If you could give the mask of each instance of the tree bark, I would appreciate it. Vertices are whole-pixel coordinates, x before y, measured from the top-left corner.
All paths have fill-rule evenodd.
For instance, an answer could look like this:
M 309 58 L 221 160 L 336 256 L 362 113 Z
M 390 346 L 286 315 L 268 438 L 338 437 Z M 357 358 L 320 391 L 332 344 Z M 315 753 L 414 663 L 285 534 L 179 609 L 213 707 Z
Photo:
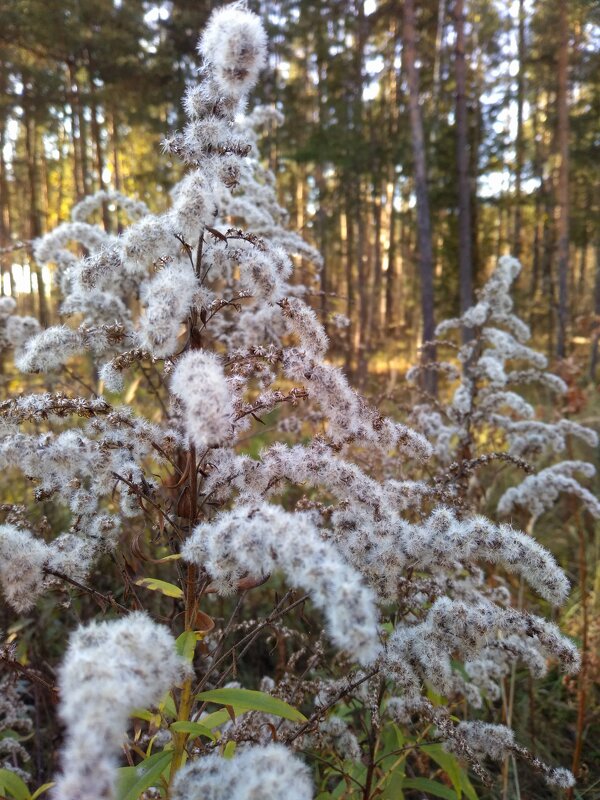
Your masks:
M 30 239 L 39 238 L 43 232 L 42 217 L 40 205 L 40 192 L 38 168 L 36 120 L 32 112 L 29 98 L 24 87 L 23 94 L 24 123 L 29 197 L 29 229 Z M 38 299 L 38 313 L 39 321 L 42 327 L 47 327 L 49 320 L 48 309 L 42 272 L 37 263 L 31 259 L 31 274 L 36 276 Z M 27 79 L 24 75 L 23 84 L 25 88 Z
M 385 320 L 386 332 L 388 336 L 392 334 L 396 321 L 395 297 L 396 291 L 396 254 L 397 250 L 396 231 L 396 224 L 397 214 L 395 204 L 395 197 L 396 183 L 394 181 L 390 195 L 391 201 L 391 205 L 389 213 L 389 241 L 387 257 L 386 291 L 385 300 Z
M 458 213 L 459 277 L 460 309 L 463 314 L 473 303 L 471 211 L 469 165 L 469 154 L 467 104 L 467 74 L 465 54 L 465 17 L 464 0 L 456 0 L 454 11 L 455 15 L 456 37 L 455 66 L 456 90 L 456 126 L 458 189 Z M 463 342 L 472 338 L 470 329 L 463 328 L 462 333 Z
M 595 383 L 597 376 L 598 353 L 600 337 L 600 233 L 597 232 L 595 246 L 595 270 L 594 293 L 594 332 L 592 342 L 590 364 L 590 379 Z
M 73 151 L 73 168 L 75 191 L 77 201 L 81 200 L 85 194 L 85 189 L 82 164 L 81 163 L 81 138 L 82 134 L 79 127 L 80 114 L 79 113 L 79 99 L 76 88 L 75 75 L 76 65 L 71 61 L 66 62 L 68 74 L 68 94 L 70 110 L 71 132 Z
M 416 65 L 416 40 L 414 0 L 404 0 L 404 24 L 403 29 L 404 59 L 407 78 L 409 111 L 414 165 L 414 178 L 416 199 L 418 254 L 422 318 L 423 322 L 422 337 L 423 345 L 433 340 L 435 336 L 434 303 L 434 272 L 430 212 L 427 178 L 425 143 L 420 103 L 419 77 Z M 436 372 L 432 369 L 425 369 L 423 387 L 434 396 L 437 389 Z M 435 346 L 423 346 L 421 357 L 424 366 L 436 359 Z
M 523 111 L 524 107 L 524 86 L 525 32 L 525 21 L 524 0 L 519 0 L 518 19 L 518 55 L 519 69 L 517 79 L 517 125 L 515 149 L 515 209 L 513 243 L 513 253 L 516 258 L 520 258 L 521 254 L 522 202 L 522 177 L 524 161 Z
M 102 144 L 101 127 L 100 128 L 98 101 L 96 86 L 94 80 L 94 70 L 92 60 L 88 53 L 90 96 L 91 122 L 91 128 L 94 145 L 96 160 L 96 170 L 98 174 L 98 186 L 101 191 L 106 191 L 106 186 L 104 176 L 105 163 Z M 108 208 L 108 204 L 105 200 L 102 204 L 102 218 L 104 230 L 109 233 L 111 232 L 111 221 Z
M 382 232 L 382 196 L 385 186 L 379 176 L 373 176 L 373 257 L 374 267 L 373 288 L 370 308 L 369 331 L 369 338 L 372 346 L 379 346 L 381 335 L 381 302 L 383 273 L 382 272 L 382 246 L 381 242 Z
M 557 246 L 558 268 L 558 305 L 556 351 L 558 358 L 565 358 L 567 354 L 568 290 L 569 248 L 569 188 L 568 184 L 569 166 L 569 151 L 568 88 L 568 48 L 569 40 L 567 0 L 559 0 L 559 33 L 557 101 L 558 120 L 557 139 L 559 162 L 558 187 L 557 195 L 558 205 Z
M 6 248 L 10 245 L 11 235 L 10 195 L 7 177 L 7 166 L 4 157 L 4 151 L 6 132 L 6 126 L 3 119 L 0 129 L 0 248 Z M 9 251 L 5 253 L 0 253 L 0 295 L 4 295 L 5 284 L 4 275 L 8 275 L 10 295 L 14 295 L 14 289 L 12 281 L 12 273 L 11 269 L 12 255 Z

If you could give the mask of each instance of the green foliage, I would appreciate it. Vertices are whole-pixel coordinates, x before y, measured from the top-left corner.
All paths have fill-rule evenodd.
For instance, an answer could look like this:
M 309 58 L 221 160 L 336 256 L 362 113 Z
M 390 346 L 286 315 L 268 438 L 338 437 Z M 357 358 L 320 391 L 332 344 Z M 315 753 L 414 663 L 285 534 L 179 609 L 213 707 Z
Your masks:
M 259 711 L 281 717 L 296 722 L 303 722 L 307 719 L 302 713 L 285 702 L 262 692 L 252 690 L 232 688 L 224 688 L 203 692 L 197 695 L 197 699 L 207 702 L 211 702 L 231 707 L 235 714 L 246 711 Z
M 118 771 L 117 800 L 137 800 L 142 793 L 151 786 L 162 783 L 166 784 L 166 778 L 173 755 L 173 750 L 165 750 L 149 756 L 136 766 L 122 768 Z

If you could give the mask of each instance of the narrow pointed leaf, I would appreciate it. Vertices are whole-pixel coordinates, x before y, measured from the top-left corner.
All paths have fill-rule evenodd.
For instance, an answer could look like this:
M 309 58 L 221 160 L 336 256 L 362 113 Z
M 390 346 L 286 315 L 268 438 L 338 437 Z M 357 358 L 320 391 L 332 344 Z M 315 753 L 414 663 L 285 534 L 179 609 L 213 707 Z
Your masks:
M 204 725 L 196 722 L 188 721 L 178 721 L 171 724 L 170 729 L 178 733 L 186 733 L 196 736 L 204 736 L 209 738 L 215 742 L 216 738 L 212 731 Z
M 135 584 L 153 591 L 157 591 L 166 596 L 181 599 L 183 598 L 183 591 L 175 585 L 155 578 L 142 578 L 135 581 Z
M 176 649 L 177 653 L 190 663 L 193 661 L 195 650 L 198 639 L 195 631 L 185 631 L 176 639 Z
M 456 792 L 451 788 L 438 782 L 424 778 L 406 778 L 403 782 L 402 789 L 414 789 L 445 800 L 457 800 Z
M 150 787 L 158 783 L 161 775 L 171 762 L 173 755 L 173 750 L 159 752 L 147 758 L 137 766 L 118 769 L 116 800 L 138 800 L 139 796 Z
M 14 772 L 10 770 L 2 768 L 0 771 L 0 794 L 7 795 L 18 800 L 30 800 L 30 793 L 28 788 L 24 781 Z
M 306 722 L 306 717 L 298 710 L 281 700 L 259 691 L 233 688 L 223 688 L 200 693 L 197 697 L 201 700 L 233 707 L 236 714 L 241 711 L 255 710 L 281 717 L 296 722 Z

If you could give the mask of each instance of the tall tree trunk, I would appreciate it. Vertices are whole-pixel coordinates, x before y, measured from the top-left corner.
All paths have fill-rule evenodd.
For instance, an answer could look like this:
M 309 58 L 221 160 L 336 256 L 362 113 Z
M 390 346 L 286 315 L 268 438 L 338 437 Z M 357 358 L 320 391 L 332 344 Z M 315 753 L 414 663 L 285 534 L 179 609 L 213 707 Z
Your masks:
M 416 199 L 418 252 L 423 328 L 422 338 L 424 343 L 433 341 L 435 334 L 434 307 L 434 272 L 429 198 L 428 194 L 425 143 L 421 110 L 419 102 L 419 77 L 416 65 L 416 42 L 414 0 L 404 0 L 404 21 L 403 32 L 405 68 L 407 77 L 409 110 L 414 166 L 414 176 Z M 435 396 L 437 388 L 436 373 L 434 369 L 427 369 L 424 374 L 423 387 Z M 424 365 L 436 360 L 435 346 L 424 346 L 422 352 L 422 361 Z
M 358 271 L 359 317 L 357 344 L 357 353 L 358 357 L 357 368 L 357 383 L 362 389 L 367 379 L 369 341 L 368 340 L 368 321 L 370 300 L 368 258 L 366 244 L 366 233 L 365 229 L 367 217 L 363 212 L 364 199 L 360 180 L 358 180 L 356 190 L 356 208 L 355 212 L 357 223 L 357 234 L 356 238 L 357 250 L 356 256 Z
M 373 241 L 373 256 L 374 268 L 373 287 L 370 307 L 369 336 L 371 346 L 379 344 L 381 335 L 382 278 L 383 280 L 382 265 L 382 197 L 385 185 L 379 176 L 375 176 L 373 180 L 373 224 L 374 228 Z
M 590 365 L 590 378 L 594 383 L 597 377 L 596 372 L 597 372 L 598 354 L 600 335 L 600 233 L 597 232 L 595 246 L 595 259 L 596 257 L 595 270 L 594 301 L 594 327 L 595 329 L 592 342 Z
M 389 215 L 389 240 L 387 259 L 386 291 L 385 300 L 385 320 L 386 332 L 388 336 L 392 334 L 397 318 L 397 313 L 395 307 L 396 283 L 397 278 L 396 255 L 397 250 L 396 225 L 397 213 L 395 203 L 395 193 L 396 185 L 394 181 L 391 193 L 391 205 Z
M 464 0 L 456 0 L 455 5 L 456 46 L 455 59 L 456 94 L 456 125 L 458 188 L 458 225 L 460 309 L 462 314 L 473 304 L 471 208 L 471 190 L 469 172 L 469 154 L 467 104 L 467 74 L 465 54 L 465 17 Z M 471 338 L 471 330 L 463 328 L 462 335 L 465 342 Z
M 368 324 L 370 300 L 365 226 L 368 216 L 365 212 L 364 204 L 367 199 L 363 192 L 361 177 L 361 168 L 367 165 L 358 165 L 358 169 L 353 174 L 351 179 L 352 193 L 356 223 L 356 257 L 358 272 L 358 284 L 359 316 L 356 341 L 357 357 L 357 380 L 360 387 L 365 384 L 367 377 L 369 349 L 368 334 Z M 355 0 L 356 23 L 354 49 L 352 96 L 352 122 L 354 135 L 359 141 L 364 128 L 363 115 L 363 102 L 362 98 L 365 79 L 364 72 L 364 51 L 367 39 L 367 23 L 364 10 L 364 0 Z
M 444 35 L 444 28 L 446 12 L 446 0 L 438 0 L 438 7 L 434 58 L 432 96 L 434 105 L 437 105 L 441 83 L 441 72 L 442 46 Z M 439 116 L 435 115 L 434 124 L 438 121 Z
M 347 199 L 343 223 L 346 228 L 341 236 L 345 235 L 346 287 L 346 315 L 351 322 L 347 330 L 348 338 L 348 346 L 346 351 L 345 368 L 349 377 L 353 375 L 354 355 L 357 323 L 355 318 L 356 304 L 355 300 L 356 292 L 354 273 L 355 250 L 354 245 L 354 238 L 353 209 L 347 195 Z M 348 186 L 348 180 L 344 179 L 344 185 Z
M 94 80 L 94 70 L 91 58 L 88 53 L 90 96 L 91 122 L 91 128 L 96 160 L 96 170 L 98 174 L 98 183 L 100 191 L 106 191 L 106 186 L 104 178 L 104 174 L 105 164 L 103 151 L 97 92 Z M 111 221 L 108 208 L 108 204 L 105 200 L 102 204 L 102 219 L 105 232 L 111 232 Z
M 29 234 L 31 239 L 39 238 L 43 234 L 42 215 L 40 205 L 40 190 L 38 169 L 36 121 L 32 112 L 29 98 L 24 88 L 23 93 L 24 122 L 29 198 Z M 32 258 L 31 263 L 31 269 L 36 278 L 37 286 L 39 309 L 38 315 L 40 324 L 44 327 L 48 326 L 49 317 L 42 272 L 37 263 Z M 25 76 L 22 82 L 25 88 L 27 80 Z
M 326 191 L 326 183 L 323 168 L 321 164 L 317 164 L 315 168 L 315 182 L 318 194 L 318 206 L 316 214 L 316 227 L 320 252 L 322 257 L 322 263 L 320 271 L 320 286 L 321 296 L 320 301 L 321 321 L 326 332 L 329 333 L 329 324 L 328 320 L 329 306 L 329 301 L 328 294 L 330 290 L 328 268 L 327 241 L 327 222 L 326 201 L 325 197 Z
M 6 128 L 5 121 L 2 120 L 0 131 L 0 249 L 9 247 L 11 240 L 11 230 L 10 197 L 7 175 L 7 166 L 4 156 L 4 150 L 6 134 Z M 12 296 L 14 293 L 14 288 L 12 284 L 12 273 L 11 269 L 12 255 L 10 252 L 0 252 L 0 295 L 4 295 L 5 291 L 5 281 L 4 276 L 8 274 L 9 289 Z
M 517 125 L 515 149 L 515 209 L 513 243 L 513 253 L 516 258 L 520 258 L 521 254 L 522 200 L 522 177 L 524 162 L 524 142 L 523 127 L 525 56 L 525 21 L 524 0 L 519 0 L 518 17 L 518 60 L 517 93 Z
M 568 290 L 569 247 L 569 188 L 568 184 L 569 168 L 569 141 L 568 100 L 568 50 L 569 40 L 567 0 L 559 0 L 559 33 L 557 101 L 558 120 L 557 139 L 559 162 L 558 187 L 557 197 L 558 203 L 557 249 L 558 265 L 558 304 L 557 327 L 557 357 L 564 358 L 567 354 Z
M 534 211 L 534 226 L 533 257 L 530 290 L 531 303 L 529 317 L 530 325 L 532 320 L 535 307 L 535 301 L 540 275 L 542 235 L 544 225 L 543 218 L 544 205 L 543 201 L 544 179 L 542 165 L 540 122 L 539 93 L 536 89 L 533 105 L 533 140 L 534 144 L 533 161 L 533 175 L 540 180 L 540 189 L 535 192 Z
M 80 101 L 77 93 L 75 76 L 76 68 L 74 61 L 70 60 L 66 63 L 68 74 L 68 94 L 70 110 L 71 131 L 73 151 L 73 172 L 75 189 L 75 193 L 77 201 L 81 200 L 85 194 L 85 188 L 81 158 L 81 141 L 82 133 L 79 127 L 79 122 L 80 116 L 79 107 Z
M 318 206 L 316 216 L 316 227 L 320 252 L 323 260 L 320 273 L 321 305 L 321 321 L 327 334 L 330 326 L 328 322 L 330 281 L 329 282 L 327 243 L 327 221 L 326 198 L 327 183 L 322 163 L 316 163 L 315 168 L 315 181 L 318 194 Z M 315 27 L 315 49 L 318 79 L 316 84 L 319 135 L 322 135 L 326 128 L 329 113 L 327 103 L 327 78 L 328 44 L 323 24 Z M 320 19 L 324 14 L 323 2 L 317 2 L 316 9 Z
M 79 136 L 78 142 L 79 146 L 79 159 L 81 167 L 81 178 L 83 195 L 89 194 L 92 190 L 87 145 L 87 125 L 85 117 L 76 65 L 72 64 L 71 75 L 73 83 L 73 91 Z

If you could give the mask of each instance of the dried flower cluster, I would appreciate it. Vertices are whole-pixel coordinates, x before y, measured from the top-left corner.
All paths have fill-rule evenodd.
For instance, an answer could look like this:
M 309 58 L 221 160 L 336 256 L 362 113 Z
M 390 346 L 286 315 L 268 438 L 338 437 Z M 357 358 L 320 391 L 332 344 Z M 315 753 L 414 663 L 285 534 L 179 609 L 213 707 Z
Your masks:
M 60 671 L 61 715 L 67 732 L 63 755 L 63 770 L 53 790 L 56 800 L 83 800 L 95 798 L 108 799 L 114 796 L 115 769 L 129 714 L 135 708 L 158 703 L 162 696 L 185 676 L 187 665 L 175 652 L 175 641 L 168 630 L 154 622 L 143 613 L 137 612 L 112 622 L 95 622 L 79 628 L 72 636 Z

